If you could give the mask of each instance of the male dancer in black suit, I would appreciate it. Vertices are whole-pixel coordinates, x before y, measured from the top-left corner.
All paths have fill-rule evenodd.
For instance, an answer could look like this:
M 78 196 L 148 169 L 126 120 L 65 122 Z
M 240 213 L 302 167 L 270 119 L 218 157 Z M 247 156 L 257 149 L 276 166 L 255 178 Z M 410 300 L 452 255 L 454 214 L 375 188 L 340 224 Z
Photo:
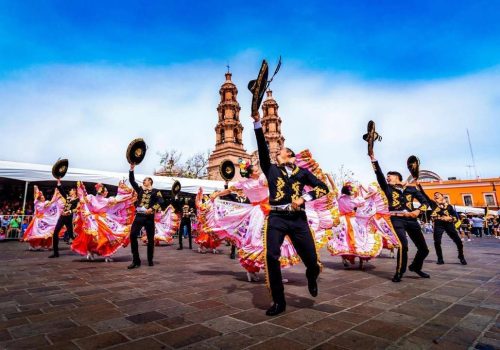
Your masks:
M 60 178 L 57 181 L 57 190 L 64 200 L 64 207 L 62 212 L 56 224 L 53 235 L 53 254 L 48 257 L 51 258 L 59 258 L 59 233 L 64 226 L 66 229 L 65 237 L 69 237 L 67 239 L 68 241 L 73 238 L 73 215 L 76 211 L 79 201 L 78 197 L 77 197 L 75 188 L 71 188 L 68 195 L 65 191 L 61 184 Z
M 277 156 L 277 164 L 272 164 L 268 148 L 262 128 L 258 111 L 253 112 L 255 134 L 257 139 L 259 159 L 261 168 L 267 179 L 269 188 L 269 198 L 271 209 L 269 216 L 265 224 L 264 235 L 267 282 L 270 289 L 274 304 L 267 310 L 266 315 L 273 316 L 285 311 L 286 305 L 279 258 L 281 254 L 280 249 L 286 235 L 289 236 L 297 252 L 305 265 L 309 292 L 314 297 L 318 295 L 317 278 L 320 272 L 320 267 L 312 234 L 308 224 L 304 205 L 305 201 L 313 200 L 327 194 L 329 188 L 310 172 L 295 165 L 295 155 L 293 151 L 284 147 L 279 150 Z M 303 193 L 305 184 L 312 188 L 311 192 Z
M 130 235 L 131 247 L 133 258 L 132 264 L 128 266 L 128 269 L 133 269 L 141 266 L 141 262 L 138 249 L 138 238 L 143 227 L 145 228 L 147 236 L 147 250 L 148 266 L 154 266 L 153 258 L 154 252 L 154 235 L 155 231 L 154 216 L 155 211 L 161 209 L 162 198 L 161 193 L 152 187 L 153 181 L 151 177 L 146 177 L 143 181 L 142 186 L 139 186 L 135 180 L 134 171 L 135 165 L 131 164 L 129 175 L 129 181 L 133 188 L 137 193 L 137 199 L 135 203 L 136 211 L 136 215 L 132 224 Z
M 398 249 L 396 273 L 392 279 L 393 282 L 400 282 L 407 268 L 408 252 L 408 241 L 405 233 L 407 233 L 417 248 L 417 252 L 411 265 L 408 267 L 410 271 L 417 273 L 421 278 L 429 278 L 430 275 L 422 271 L 423 263 L 429 252 L 427 245 L 420 226 L 417 219 L 421 212 L 426 210 L 428 203 L 424 196 L 417 190 L 416 186 L 406 185 L 402 184 L 402 175 L 396 171 L 389 171 L 385 177 L 372 151 L 370 157 L 379 185 L 384 192 L 387 198 L 392 224 L 400 242 L 400 248 Z M 417 209 L 414 208 L 413 199 L 415 198 L 420 202 L 421 206 Z
M 457 246 L 458 254 L 458 258 L 462 265 L 467 265 L 464 255 L 463 248 L 463 244 L 455 225 L 459 220 L 458 215 L 453 207 L 447 202 L 442 193 L 438 192 L 434 192 L 434 200 L 431 199 L 425 192 L 422 186 L 418 183 L 418 188 L 425 197 L 430 205 L 432 209 L 431 217 L 434 221 L 434 244 L 437 256 L 437 264 L 441 266 L 444 262 L 441 244 L 442 236 L 445 231 Z

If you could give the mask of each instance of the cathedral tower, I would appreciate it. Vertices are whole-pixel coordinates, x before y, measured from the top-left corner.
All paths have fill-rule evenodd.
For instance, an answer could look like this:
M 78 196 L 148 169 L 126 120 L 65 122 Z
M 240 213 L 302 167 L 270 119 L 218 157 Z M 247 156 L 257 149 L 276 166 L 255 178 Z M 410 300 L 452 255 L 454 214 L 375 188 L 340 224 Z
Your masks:
M 261 120 L 264 134 L 270 151 L 271 159 L 274 160 L 277 152 L 282 146 L 285 140 L 281 133 L 281 119 L 278 114 L 278 109 L 279 107 L 272 95 L 272 90 L 266 90 L 267 95 L 266 99 L 263 103 L 262 108 L 262 118 Z
M 250 157 L 244 148 L 242 138 L 243 127 L 239 118 L 240 106 L 237 100 L 238 90 L 236 86 L 231 80 L 232 74 L 228 71 L 225 75 L 226 80 L 222 85 L 219 91 L 220 97 L 220 102 L 217 108 L 218 116 L 218 122 L 215 128 L 216 136 L 216 141 L 215 148 L 209 158 L 208 171 L 208 178 L 211 180 L 222 180 L 219 171 L 219 164 L 226 159 L 230 159 L 237 167 L 238 159 L 241 158 L 248 160 Z M 237 170 L 235 179 L 241 178 Z

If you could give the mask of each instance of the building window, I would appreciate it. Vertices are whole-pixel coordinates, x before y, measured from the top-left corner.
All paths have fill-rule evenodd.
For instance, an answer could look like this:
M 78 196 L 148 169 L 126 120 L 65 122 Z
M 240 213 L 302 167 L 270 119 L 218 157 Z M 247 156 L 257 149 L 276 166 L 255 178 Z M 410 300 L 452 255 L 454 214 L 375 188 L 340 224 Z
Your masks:
M 463 202 L 465 206 L 472 206 L 473 202 L 472 199 L 472 195 L 468 194 L 464 194 L 463 196 L 462 194 L 463 200 Z
M 220 137 L 221 143 L 224 143 L 225 141 L 225 135 L 224 130 L 221 130 L 220 133 Z
M 484 198 L 485 200 L 486 206 L 496 206 L 496 203 L 495 198 L 493 194 L 484 194 Z

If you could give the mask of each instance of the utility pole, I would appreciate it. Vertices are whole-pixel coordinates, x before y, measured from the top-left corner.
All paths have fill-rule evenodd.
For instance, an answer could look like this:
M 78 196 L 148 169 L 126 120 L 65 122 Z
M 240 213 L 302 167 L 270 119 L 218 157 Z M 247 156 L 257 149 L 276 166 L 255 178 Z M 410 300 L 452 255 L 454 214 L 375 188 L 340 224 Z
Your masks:
M 472 167 L 474 170 L 475 179 L 478 179 L 478 175 L 476 166 L 473 152 L 470 138 L 469 131 L 470 130 L 466 129 L 467 133 L 468 142 L 471 155 L 472 163 Z

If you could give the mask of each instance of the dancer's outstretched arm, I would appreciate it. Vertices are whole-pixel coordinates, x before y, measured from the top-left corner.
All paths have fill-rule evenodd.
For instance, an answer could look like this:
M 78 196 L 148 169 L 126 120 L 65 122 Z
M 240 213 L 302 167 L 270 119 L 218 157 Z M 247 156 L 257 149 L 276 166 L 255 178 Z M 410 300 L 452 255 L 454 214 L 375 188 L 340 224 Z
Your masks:
M 254 120 L 254 128 L 256 136 L 257 141 L 259 158 L 260 166 L 263 172 L 267 175 L 269 170 L 271 166 L 271 161 L 268 148 L 262 128 L 260 119 L 260 115 L 258 112 L 252 117 Z
M 130 166 L 129 175 L 129 181 L 131 185 L 136 192 L 139 192 L 140 188 L 136 181 L 135 180 L 134 172 L 135 164 L 131 164 Z
M 382 189 L 385 193 L 387 196 L 388 194 L 389 187 L 388 185 L 385 177 L 381 169 L 379 164 L 374 155 L 370 155 L 371 162 L 376 175 L 377 181 Z

